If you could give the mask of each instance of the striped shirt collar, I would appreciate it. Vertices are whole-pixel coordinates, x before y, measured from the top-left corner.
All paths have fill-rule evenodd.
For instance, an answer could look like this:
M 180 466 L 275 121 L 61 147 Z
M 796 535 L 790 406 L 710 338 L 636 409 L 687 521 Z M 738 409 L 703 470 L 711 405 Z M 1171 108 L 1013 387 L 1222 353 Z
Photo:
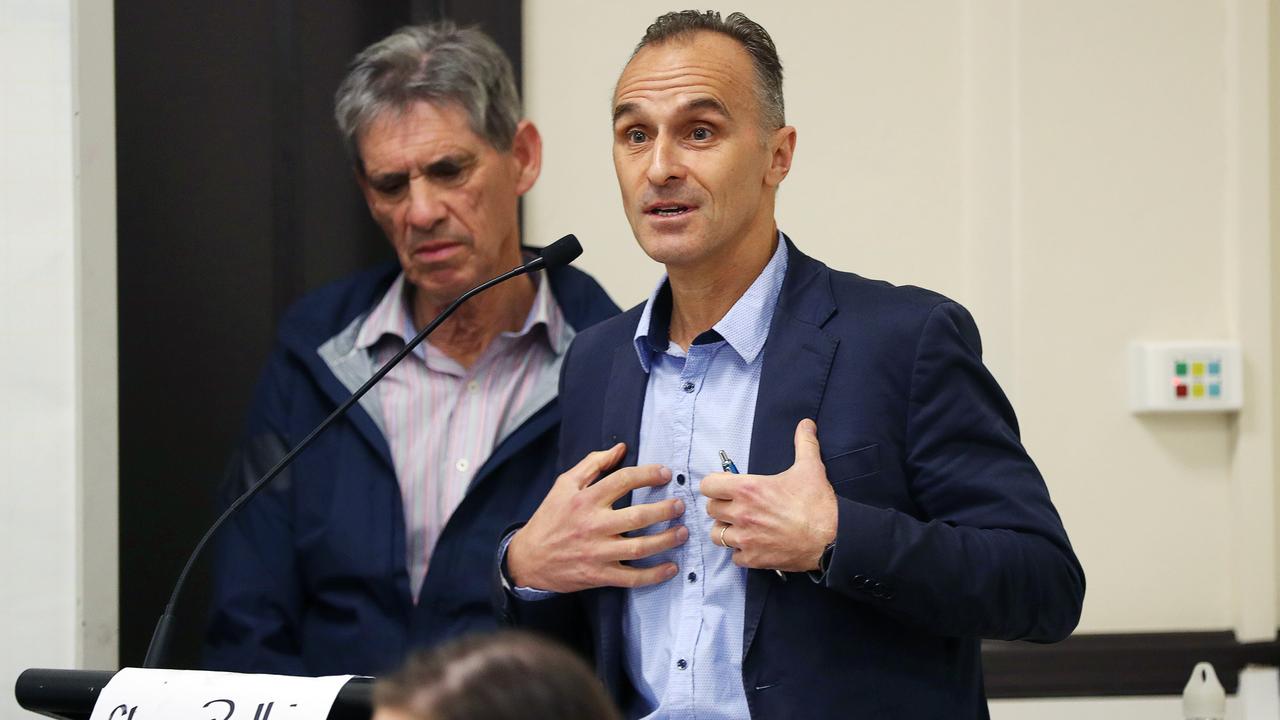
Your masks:
M 401 272 L 378 303 L 365 319 L 356 338 L 354 349 L 368 350 L 387 336 L 391 336 L 406 344 L 418 331 L 414 324 L 410 297 L 405 274 Z M 541 336 L 557 356 L 563 355 L 575 333 L 565 320 L 545 278 L 540 273 L 530 276 L 536 287 L 533 304 L 520 330 L 503 332 L 499 336 L 512 339 L 523 337 L 542 328 Z M 421 359 L 426 357 L 424 345 L 413 350 Z
M 776 249 L 770 260 L 751 285 L 723 317 L 712 328 L 695 338 L 694 345 L 724 340 L 748 364 L 753 362 L 762 349 L 766 339 L 788 265 L 786 237 L 779 231 Z M 652 353 L 666 352 L 670 345 L 669 333 L 672 299 L 668 278 L 665 273 L 644 307 L 635 332 L 634 341 L 640 364 L 646 373 L 650 370 Z

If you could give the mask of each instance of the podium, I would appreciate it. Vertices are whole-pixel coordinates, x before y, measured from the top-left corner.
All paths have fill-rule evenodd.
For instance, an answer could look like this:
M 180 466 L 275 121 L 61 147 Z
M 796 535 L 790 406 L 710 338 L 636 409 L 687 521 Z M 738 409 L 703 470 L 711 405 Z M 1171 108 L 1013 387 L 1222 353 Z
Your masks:
M 61 720 L 88 720 L 101 691 L 116 671 L 36 669 L 25 670 L 18 678 L 15 687 L 15 695 L 20 707 L 40 715 Z M 370 720 L 373 679 L 356 677 L 350 680 L 340 690 L 328 716 L 329 720 Z

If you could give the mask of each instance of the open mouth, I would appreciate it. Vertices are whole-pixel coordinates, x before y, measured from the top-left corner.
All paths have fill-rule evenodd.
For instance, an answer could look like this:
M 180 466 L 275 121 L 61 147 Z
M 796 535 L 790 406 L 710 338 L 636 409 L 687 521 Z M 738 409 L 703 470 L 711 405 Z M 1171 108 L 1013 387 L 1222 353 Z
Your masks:
M 646 213 L 659 217 L 676 217 L 692 211 L 693 207 L 682 205 L 675 204 L 671 205 L 665 205 L 655 206 L 648 209 Z

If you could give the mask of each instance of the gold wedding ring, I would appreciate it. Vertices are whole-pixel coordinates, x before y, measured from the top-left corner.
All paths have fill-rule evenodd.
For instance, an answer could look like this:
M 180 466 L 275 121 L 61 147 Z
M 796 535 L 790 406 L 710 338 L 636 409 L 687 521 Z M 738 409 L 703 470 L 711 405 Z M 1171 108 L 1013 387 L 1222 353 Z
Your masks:
M 737 548 L 732 546 L 728 545 L 725 539 L 725 534 L 730 525 L 728 524 L 723 525 L 719 534 L 719 539 L 722 546 L 730 549 L 737 550 Z

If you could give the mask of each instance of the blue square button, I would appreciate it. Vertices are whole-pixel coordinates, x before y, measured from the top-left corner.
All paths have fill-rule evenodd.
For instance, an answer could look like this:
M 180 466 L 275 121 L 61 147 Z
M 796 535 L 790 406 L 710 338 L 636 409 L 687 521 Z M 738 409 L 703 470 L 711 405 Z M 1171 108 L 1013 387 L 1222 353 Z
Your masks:
M 1221 365 L 1219 361 L 1210 361 L 1208 364 L 1208 374 L 1213 375 L 1221 375 Z
M 1217 398 L 1221 396 L 1221 387 L 1220 383 L 1213 382 L 1208 385 L 1208 396 L 1212 398 Z

